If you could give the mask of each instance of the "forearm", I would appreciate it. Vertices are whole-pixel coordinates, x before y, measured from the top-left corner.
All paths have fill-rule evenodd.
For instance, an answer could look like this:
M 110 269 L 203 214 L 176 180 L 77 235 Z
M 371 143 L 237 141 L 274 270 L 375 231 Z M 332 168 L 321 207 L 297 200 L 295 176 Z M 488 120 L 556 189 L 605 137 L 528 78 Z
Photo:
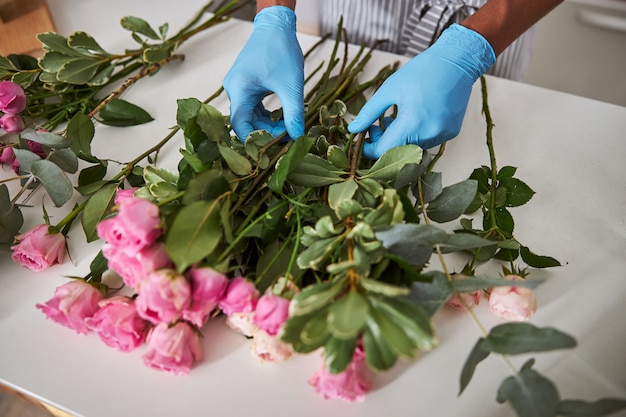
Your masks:
M 279 5 L 280 6 L 285 6 L 291 8 L 292 10 L 296 10 L 295 9 L 296 0 L 257 0 L 257 12 L 267 7 Z
M 462 21 L 462 25 L 479 33 L 488 40 L 498 56 L 503 50 L 564 0 L 490 0 L 475 13 Z

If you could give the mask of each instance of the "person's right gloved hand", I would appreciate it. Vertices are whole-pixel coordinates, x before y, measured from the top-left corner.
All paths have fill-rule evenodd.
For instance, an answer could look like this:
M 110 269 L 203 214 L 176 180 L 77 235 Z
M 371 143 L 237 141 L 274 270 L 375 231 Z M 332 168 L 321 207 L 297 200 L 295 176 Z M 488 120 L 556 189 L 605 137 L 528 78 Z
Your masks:
M 252 33 L 224 80 L 223 84 L 230 101 L 230 119 L 232 127 L 239 138 L 244 141 L 253 130 L 264 129 L 277 136 L 286 130 L 290 137 L 295 139 L 304 134 L 304 63 L 303 54 L 296 36 L 296 16 L 293 10 L 283 6 L 272 6 L 263 9 L 256 14 Z M 284 121 L 275 122 L 270 119 L 269 113 L 264 107 L 262 101 L 265 96 L 273 92 L 279 97 L 282 106 Z

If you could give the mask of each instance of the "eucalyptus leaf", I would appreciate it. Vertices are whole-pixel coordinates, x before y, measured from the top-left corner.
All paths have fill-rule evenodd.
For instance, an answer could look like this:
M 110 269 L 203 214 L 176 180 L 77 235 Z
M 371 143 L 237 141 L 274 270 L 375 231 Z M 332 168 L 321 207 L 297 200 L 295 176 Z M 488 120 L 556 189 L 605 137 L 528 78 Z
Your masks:
M 535 288 L 545 281 L 545 279 L 527 279 L 520 281 L 516 281 L 501 279 L 495 279 L 486 277 L 474 276 L 468 276 L 463 279 L 449 281 L 449 285 L 456 291 L 466 293 L 472 292 L 493 287 L 506 286 L 517 286 L 534 289 Z
M 614 398 L 606 398 L 593 402 L 588 402 L 580 400 L 562 400 L 559 404 L 558 415 L 572 417 L 600 417 L 610 415 L 622 410 L 626 409 L 626 400 Z
M 37 155 L 33 152 L 29 150 L 24 149 L 14 148 L 13 150 L 14 154 L 17 159 L 19 163 L 19 169 L 21 173 L 27 173 L 31 172 L 31 163 L 41 160 L 41 157 Z
M 482 348 L 496 353 L 509 355 L 549 351 L 558 349 L 571 348 L 576 347 L 576 340 L 572 337 L 554 328 L 539 328 L 529 323 L 523 322 L 511 322 L 499 325 L 491 329 L 490 334 L 482 341 Z
M 424 275 L 432 278 L 431 282 L 413 282 L 410 289 L 409 300 L 423 308 L 426 312 L 428 316 L 433 316 L 446 302 L 454 293 L 444 272 L 438 271 L 431 271 Z
M 437 197 L 428 204 L 427 211 L 428 217 L 435 222 L 444 223 L 455 219 L 462 215 L 473 200 L 477 190 L 477 181 L 469 179 L 459 183 L 445 187 Z
M 66 203 L 72 196 L 73 192 L 72 183 L 59 166 L 48 160 L 39 160 L 31 163 L 30 170 L 32 175 L 36 177 L 38 181 L 42 184 L 57 207 L 59 207 Z
M 438 172 L 426 172 L 422 177 L 421 181 L 421 185 L 422 189 L 421 194 L 424 203 L 430 203 L 442 193 L 443 189 L 442 178 L 442 174 Z M 416 199 L 417 197 L 419 201 L 420 196 L 416 194 Z
M 110 213 L 113 206 L 116 193 L 118 188 L 116 184 L 109 184 L 102 187 L 92 196 L 87 201 L 81 217 L 81 224 L 86 237 L 87 242 L 91 242 L 98 239 L 96 228 L 97 224 L 102 220 Z
M 75 173 L 78 169 L 78 160 L 75 153 L 70 149 L 64 148 L 52 151 L 49 155 L 47 159 L 55 164 L 65 172 L 70 173 Z
M 190 266 L 212 253 L 219 243 L 222 235 L 222 229 L 220 223 L 220 207 L 216 201 L 200 201 L 194 202 L 182 208 L 177 214 L 166 236 L 165 242 L 167 251 L 179 272 L 183 272 Z
M 558 414 L 559 404 L 559 395 L 555 386 L 551 381 L 532 369 L 526 364 L 519 373 L 504 380 L 498 389 L 497 398 L 498 403 L 509 402 L 519 417 L 553 417 Z
M 460 379 L 460 385 L 459 394 L 460 396 L 471 380 L 475 371 L 476 366 L 482 361 L 488 357 L 491 352 L 482 348 L 482 338 L 477 341 L 465 362 L 461 372 Z
M 52 148 L 65 148 L 70 147 L 72 143 L 72 139 L 64 137 L 58 134 L 49 132 L 37 131 L 31 128 L 28 128 L 21 132 L 20 136 L 24 139 L 29 140 L 48 146 Z
M 21 212 L 17 206 L 11 202 L 11 198 L 8 191 L 6 184 L 0 184 L 0 244 L 12 244 L 14 241 L 14 237 L 20 230 L 23 224 L 23 217 Z

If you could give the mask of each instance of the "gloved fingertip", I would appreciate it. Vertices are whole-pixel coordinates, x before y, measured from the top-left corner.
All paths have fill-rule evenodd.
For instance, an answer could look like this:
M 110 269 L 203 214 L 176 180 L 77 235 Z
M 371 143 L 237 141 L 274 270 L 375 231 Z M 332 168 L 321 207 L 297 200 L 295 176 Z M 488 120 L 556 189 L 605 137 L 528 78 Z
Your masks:
M 363 156 L 369 159 L 374 160 L 379 158 L 380 156 L 381 155 L 377 153 L 376 148 L 376 144 L 374 143 L 365 143 L 363 149 Z

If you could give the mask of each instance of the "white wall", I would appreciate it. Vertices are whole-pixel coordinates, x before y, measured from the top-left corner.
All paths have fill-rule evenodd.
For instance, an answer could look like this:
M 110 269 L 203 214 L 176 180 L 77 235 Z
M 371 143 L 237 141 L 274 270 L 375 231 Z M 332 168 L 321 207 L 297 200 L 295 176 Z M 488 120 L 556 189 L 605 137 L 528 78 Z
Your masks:
M 298 31 L 305 33 L 316 35 L 319 35 L 320 6 L 321 0 L 297 0 L 296 5 L 297 23 Z

